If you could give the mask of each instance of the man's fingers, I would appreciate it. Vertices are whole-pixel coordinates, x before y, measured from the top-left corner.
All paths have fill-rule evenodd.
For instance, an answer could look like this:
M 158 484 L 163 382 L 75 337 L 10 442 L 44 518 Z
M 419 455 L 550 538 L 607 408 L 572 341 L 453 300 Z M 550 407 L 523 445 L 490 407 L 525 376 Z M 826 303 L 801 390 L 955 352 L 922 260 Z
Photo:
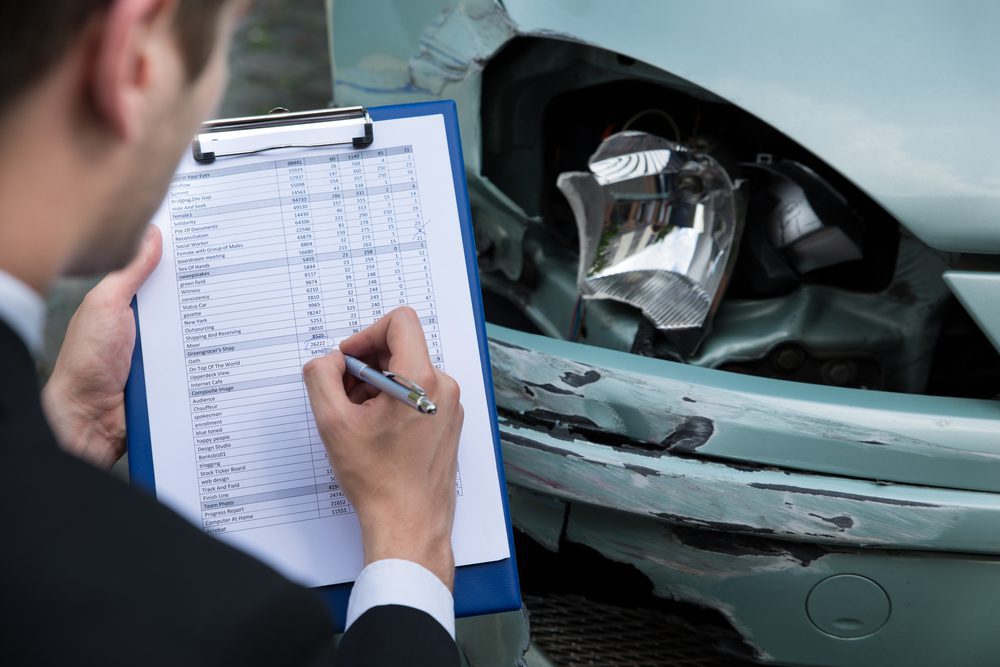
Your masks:
M 341 352 L 357 357 L 386 359 L 391 356 L 392 360 L 392 370 L 405 375 L 411 373 L 425 376 L 432 371 L 423 330 L 416 312 L 408 307 L 399 307 L 377 321 L 370 327 L 343 341 L 340 345 Z
M 162 236 L 160 230 L 153 224 L 148 226 L 135 256 L 129 264 L 122 269 L 109 274 L 104 282 L 107 288 L 114 291 L 114 297 L 128 299 L 135 294 L 159 263 L 162 253 Z
M 334 349 L 325 356 L 312 359 L 303 368 L 303 377 L 317 425 L 327 422 L 330 417 L 339 418 L 351 402 L 347 395 L 344 385 L 344 377 L 346 366 L 343 354 Z

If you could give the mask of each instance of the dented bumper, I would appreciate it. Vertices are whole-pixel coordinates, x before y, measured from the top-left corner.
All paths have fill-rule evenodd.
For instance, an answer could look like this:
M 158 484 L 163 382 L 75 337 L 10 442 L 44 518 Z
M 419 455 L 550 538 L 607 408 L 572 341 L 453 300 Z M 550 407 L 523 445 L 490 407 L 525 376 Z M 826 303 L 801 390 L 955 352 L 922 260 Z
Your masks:
M 1000 643 L 990 625 L 997 606 L 993 592 L 1000 582 L 1000 495 L 993 492 L 885 481 L 856 466 L 854 475 L 824 473 L 826 448 L 841 447 L 840 471 L 862 464 L 856 453 L 868 450 L 941 463 L 938 470 L 988 463 L 990 452 L 953 446 L 972 431 L 955 430 L 951 441 L 918 439 L 906 435 L 913 421 L 892 419 L 879 400 L 893 397 L 876 393 L 864 396 L 884 416 L 881 425 L 865 425 L 861 406 L 832 406 L 844 411 L 842 422 L 832 417 L 830 403 L 810 405 L 807 388 L 787 383 L 773 386 L 740 376 L 587 347 L 489 325 L 490 351 L 514 526 L 553 552 L 582 544 L 614 562 L 631 565 L 651 582 L 655 596 L 698 604 L 721 612 L 763 662 L 806 665 L 993 665 Z M 797 438 L 801 452 L 785 467 L 725 457 L 727 443 L 755 453 L 772 439 Z M 895 476 L 921 476 L 912 466 L 899 466 Z M 962 646 L 975 646 L 975 654 L 953 662 Z M 974 414 L 949 416 L 969 428 Z M 920 651 L 899 653 L 899 646 L 912 646 L 917 637 Z M 767 392 L 775 389 L 806 394 L 795 397 Z M 963 623 L 951 622 L 959 608 Z M 761 391 L 748 392 L 744 379 Z
M 846 448 L 859 442 L 870 448 L 891 448 L 905 436 L 882 428 L 875 433 L 855 424 L 806 417 L 806 405 L 801 412 L 783 411 L 780 399 L 691 383 L 681 376 L 694 369 L 678 364 L 588 348 L 491 325 L 490 350 L 508 483 L 570 502 L 600 506 L 668 524 L 815 543 L 853 547 L 1000 554 L 1000 494 L 888 482 L 859 468 L 854 476 L 833 475 L 802 468 L 810 452 L 801 455 L 798 468 L 752 463 L 709 455 L 714 438 L 741 441 L 753 450 L 753 439 L 768 438 L 767 424 L 794 434 L 798 429 Z M 620 357 L 618 366 L 593 365 L 550 353 L 555 347 L 571 354 L 579 348 L 589 356 Z M 711 376 L 738 377 L 707 370 Z M 805 440 L 800 447 L 818 449 Z M 796 385 L 780 383 L 786 391 Z M 877 438 L 886 444 L 868 444 Z

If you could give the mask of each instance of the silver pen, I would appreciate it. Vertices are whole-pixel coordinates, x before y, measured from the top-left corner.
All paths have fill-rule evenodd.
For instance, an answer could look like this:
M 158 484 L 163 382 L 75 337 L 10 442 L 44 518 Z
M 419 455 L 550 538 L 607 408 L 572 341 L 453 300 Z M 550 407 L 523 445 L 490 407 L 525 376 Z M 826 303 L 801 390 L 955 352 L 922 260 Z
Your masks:
M 356 378 L 370 385 L 396 399 L 407 404 L 422 413 L 432 415 L 436 413 L 436 405 L 419 385 L 397 374 L 387 370 L 380 371 L 369 366 L 360 360 L 351 356 L 345 355 L 347 371 Z

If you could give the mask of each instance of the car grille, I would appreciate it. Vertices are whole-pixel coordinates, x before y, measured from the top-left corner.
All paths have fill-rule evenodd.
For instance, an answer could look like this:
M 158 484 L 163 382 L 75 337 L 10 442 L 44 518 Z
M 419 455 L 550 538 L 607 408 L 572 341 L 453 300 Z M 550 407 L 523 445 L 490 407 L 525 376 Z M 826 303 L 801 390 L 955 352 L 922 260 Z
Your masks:
M 620 606 L 593 601 L 579 595 L 555 594 L 551 595 L 524 595 L 524 602 L 530 613 L 531 639 L 556 666 L 565 667 L 601 665 L 656 667 L 741 667 L 756 664 L 738 656 L 747 656 L 751 653 L 734 629 L 713 625 L 695 624 L 675 614 L 658 609 Z

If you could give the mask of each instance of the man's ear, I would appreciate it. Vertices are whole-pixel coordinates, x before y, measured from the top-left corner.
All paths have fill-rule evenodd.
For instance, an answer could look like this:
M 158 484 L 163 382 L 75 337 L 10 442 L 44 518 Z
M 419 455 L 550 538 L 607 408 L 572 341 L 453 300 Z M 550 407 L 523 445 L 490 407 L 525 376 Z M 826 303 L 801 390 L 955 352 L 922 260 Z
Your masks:
M 167 57 L 179 58 L 179 51 L 166 41 L 174 39 L 171 28 L 177 0 L 111 0 L 97 39 L 93 75 L 90 83 L 98 117 L 121 139 L 131 139 L 138 133 L 144 123 L 150 107 L 156 104 L 156 86 L 171 85 L 162 74 L 169 72 L 168 64 L 156 59 Z

